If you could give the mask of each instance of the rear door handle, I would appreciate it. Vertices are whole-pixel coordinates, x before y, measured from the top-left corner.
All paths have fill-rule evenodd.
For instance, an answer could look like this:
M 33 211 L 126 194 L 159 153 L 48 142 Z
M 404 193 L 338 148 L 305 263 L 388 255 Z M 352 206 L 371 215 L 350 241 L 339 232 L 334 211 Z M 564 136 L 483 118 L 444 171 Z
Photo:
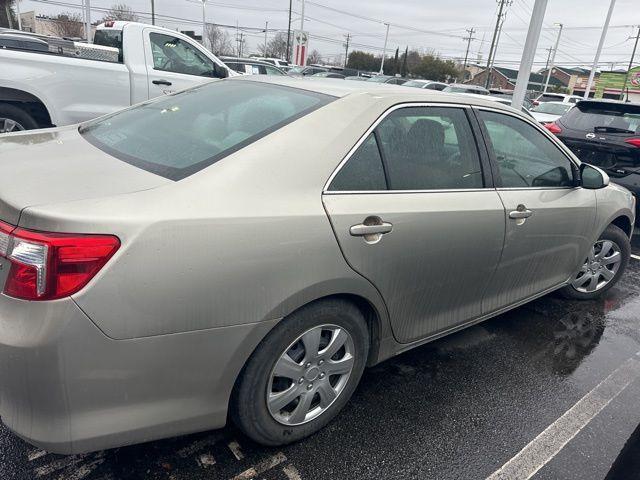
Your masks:
M 171 86 L 172 84 L 172 82 L 162 79 L 158 80 L 153 80 L 152 83 L 156 85 L 160 85 Z
M 350 234 L 353 236 L 363 236 L 379 234 L 383 234 L 390 233 L 393 227 L 391 223 L 382 222 L 381 224 L 373 225 L 360 224 L 356 225 L 350 227 Z
M 509 214 L 509 218 L 514 219 L 525 219 L 530 217 L 534 214 L 531 210 L 527 209 L 524 205 L 520 204 L 515 211 L 511 211 Z

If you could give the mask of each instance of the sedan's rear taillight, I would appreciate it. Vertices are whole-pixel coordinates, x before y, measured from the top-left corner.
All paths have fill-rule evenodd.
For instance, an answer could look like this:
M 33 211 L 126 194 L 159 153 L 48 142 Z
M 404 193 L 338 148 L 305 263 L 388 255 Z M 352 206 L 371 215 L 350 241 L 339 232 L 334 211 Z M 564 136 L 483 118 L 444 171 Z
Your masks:
M 625 140 L 625 143 L 629 144 L 635 147 L 640 148 L 640 138 L 633 138 Z
M 4 223 L 0 222 L 0 256 L 9 260 L 11 266 L 4 285 L 4 294 L 26 300 L 53 300 L 74 294 L 86 285 L 115 253 L 120 245 L 119 239 L 111 235 L 94 235 L 39 232 L 16 228 Z
M 547 128 L 550 132 L 554 134 L 558 134 L 562 132 L 562 128 L 558 125 L 555 123 L 548 123 L 543 125 L 545 126 L 543 127 Z

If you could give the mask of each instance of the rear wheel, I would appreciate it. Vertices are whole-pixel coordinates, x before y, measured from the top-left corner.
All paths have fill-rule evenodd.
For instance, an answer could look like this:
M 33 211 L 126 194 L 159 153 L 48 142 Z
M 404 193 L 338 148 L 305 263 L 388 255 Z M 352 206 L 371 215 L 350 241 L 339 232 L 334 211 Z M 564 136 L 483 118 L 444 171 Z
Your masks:
M 19 108 L 9 104 L 0 104 L 0 134 L 20 131 L 38 128 L 38 125 L 31 115 Z
M 248 362 L 235 390 L 232 407 L 232 415 L 235 422 L 246 435 L 259 443 L 267 445 L 280 445 L 296 441 L 316 432 L 333 419 L 349 400 L 359 381 L 365 366 L 369 344 L 368 332 L 365 320 L 356 306 L 346 300 L 327 300 L 313 303 L 299 310 L 281 322 L 263 341 Z
M 630 255 L 630 241 L 626 234 L 618 227 L 614 225 L 609 225 L 592 247 L 582 266 L 569 285 L 560 291 L 565 297 L 577 299 L 591 299 L 597 297 L 616 284 L 626 268 Z

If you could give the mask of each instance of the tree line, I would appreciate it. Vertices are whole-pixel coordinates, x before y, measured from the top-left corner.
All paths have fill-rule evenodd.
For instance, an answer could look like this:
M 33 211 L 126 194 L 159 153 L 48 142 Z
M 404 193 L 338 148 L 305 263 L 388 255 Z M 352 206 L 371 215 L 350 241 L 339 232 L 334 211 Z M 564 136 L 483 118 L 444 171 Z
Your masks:
M 408 46 L 402 54 L 397 48 L 394 55 L 390 57 L 385 57 L 384 68 L 384 74 L 389 75 L 394 75 L 418 77 L 436 81 L 444 81 L 461 76 L 461 72 L 454 62 L 450 60 L 443 60 L 433 53 L 422 54 L 417 51 L 408 49 Z M 360 51 L 352 51 L 348 57 L 347 67 L 372 72 L 379 72 L 382 60 L 382 56 Z

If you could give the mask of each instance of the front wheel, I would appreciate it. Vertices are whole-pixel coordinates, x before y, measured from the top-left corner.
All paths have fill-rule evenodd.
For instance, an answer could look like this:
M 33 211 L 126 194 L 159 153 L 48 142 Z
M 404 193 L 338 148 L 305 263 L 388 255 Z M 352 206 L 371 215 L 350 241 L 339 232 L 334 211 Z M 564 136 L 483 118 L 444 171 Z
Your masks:
M 324 300 L 305 306 L 278 324 L 259 346 L 249 360 L 235 389 L 231 412 L 235 423 L 248 436 L 259 443 L 271 446 L 286 444 L 299 440 L 319 430 L 335 417 L 348 401 L 359 381 L 365 366 L 369 345 L 369 336 L 365 320 L 357 307 L 346 300 Z
M 560 291 L 567 298 L 586 300 L 595 298 L 599 296 L 617 283 L 625 270 L 630 257 L 630 241 L 627 235 L 618 227 L 614 225 L 609 225 L 592 247 L 587 258 L 578 272 L 569 284 Z

